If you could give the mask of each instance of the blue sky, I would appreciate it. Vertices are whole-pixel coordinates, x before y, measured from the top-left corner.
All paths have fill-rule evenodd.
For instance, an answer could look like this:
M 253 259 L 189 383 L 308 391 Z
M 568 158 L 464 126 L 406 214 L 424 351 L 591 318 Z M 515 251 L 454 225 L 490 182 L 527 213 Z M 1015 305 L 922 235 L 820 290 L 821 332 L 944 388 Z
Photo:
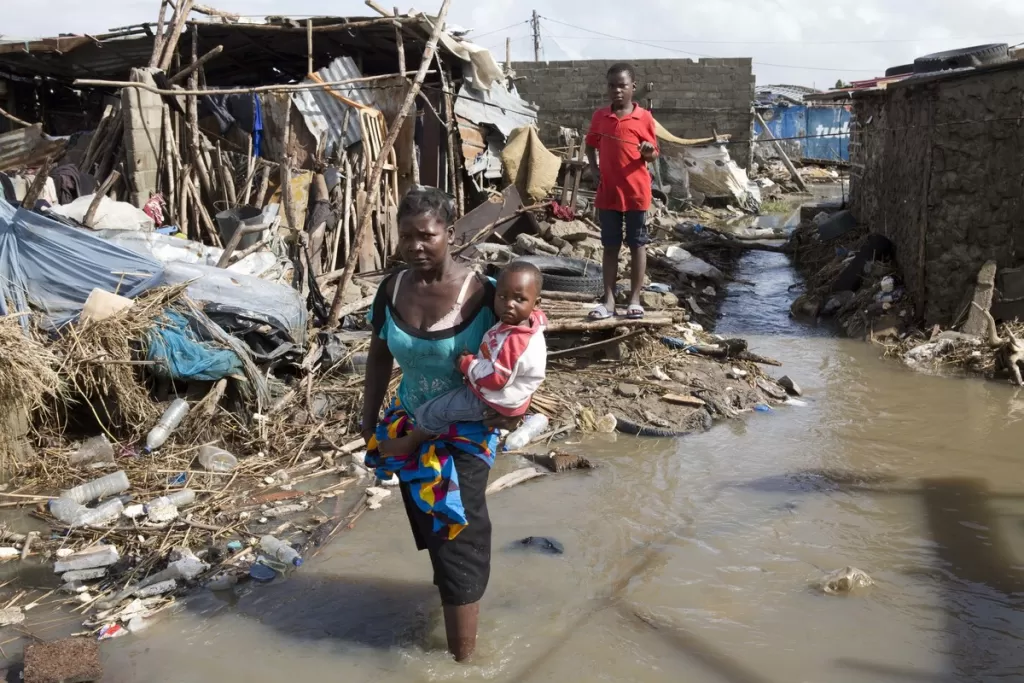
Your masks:
M 453 0 L 450 22 L 475 29 L 481 43 L 504 58 L 505 38 L 512 38 L 514 59 L 534 58 L 528 15 L 535 8 L 541 16 L 542 58 L 550 60 L 598 58 L 753 57 L 758 83 L 794 83 L 827 87 L 840 78 L 848 81 L 881 75 L 886 67 L 913 61 L 915 55 L 989 42 L 1024 43 L 1024 3 L 1019 0 L 812 0 L 706 0 L 697 3 L 678 0 L 630 0 L 626 2 L 583 0 L 533 0 L 529 3 L 507 0 Z M 62 32 L 93 33 L 117 26 L 156 20 L 157 0 L 5 0 L 2 30 L 7 38 L 50 36 Z M 238 13 L 256 15 L 373 15 L 360 0 L 208 0 L 207 4 Z M 434 11 L 441 1 L 414 6 L 417 10 Z

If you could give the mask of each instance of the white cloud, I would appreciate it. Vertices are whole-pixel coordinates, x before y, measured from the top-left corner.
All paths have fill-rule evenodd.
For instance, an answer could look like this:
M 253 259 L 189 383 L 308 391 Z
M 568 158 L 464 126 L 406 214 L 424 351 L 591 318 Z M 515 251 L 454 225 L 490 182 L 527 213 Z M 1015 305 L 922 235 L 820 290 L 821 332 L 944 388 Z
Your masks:
M 527 4 L 504 0 L 454 0 L 450 20 L 485 35 L 479 41 L 503 57 L 506 36 L 512 38 L 514 59 L 532 59 L 533 51 L 528 21 L 531 8 L 541 13 L 545 56 L 550 59 L 686 57 L 688 52 L 718 57 L 752 56 L 759 81 L 830 85 L 838 79 L 855 80 L 879 75 L 889 66 L 906 63 L 922 54 L 981 42 L 1024 42 L 1024 4 L 1018 0 L 931 0 L 923 3 L 904 0 L 862 0 L 853 4 L 830 0 L 723 0 L 685 4 L 675 0 L 631 0 L 627 5 L 589 0 L 536 0 Z M 60 33 L 97 33 L 111 27 L 155 21 L 158 0 L 4 0 L 3 32 L 9 37 L 51 36 Z M 211 0 L 211 4 L 228 11 L 253 15 L 292 14 L 373 15 L 360 0 Z M 417 9 L 433 10 L 438 1 L 418 4 Z M 580 29 L 610 34 L 619 39 L 605 38 Z M 490 32 L 515 24 L 504 32 Z

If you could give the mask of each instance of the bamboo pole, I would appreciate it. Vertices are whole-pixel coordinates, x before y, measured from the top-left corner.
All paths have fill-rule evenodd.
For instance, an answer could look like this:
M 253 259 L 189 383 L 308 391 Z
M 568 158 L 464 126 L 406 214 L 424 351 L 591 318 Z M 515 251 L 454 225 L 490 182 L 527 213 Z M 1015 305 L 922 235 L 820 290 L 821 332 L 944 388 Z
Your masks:
M 429 39 L 425 48 L 419 69 L 402 106 L 389 128 L 387 137 L 373 166 L 369 187 L 375 188 L 380 186 L 384 168 L 389 152 L 393 147 L 426 77 L 429 65 L 433 61 L 436 48 L 452 0 L 443 0 Z M 332 303 L 328 326 L 335 327 L 338 323 L 338 314 L 343 304 L 343 294 L 352 277 L 357 259 L 367 234 L 371 229 L 370 217 L 372 212 L 372 203 L 368 201 L 361 211 L 357 225 L 355 239 L 351 252 L 347 254 L 345 270 Z
M 32 183 L 28 190 L 21 206 L 32 209 L 45 187 L 50 172 L 54 165 L 54 160 L 52 156 L 46 158 L 39 167 Z
M 207 231 L 208 236 L 213 246 L 221 246 L 221 241 L 213 221 L 202 202 L 202 199 L 198 190 L 190 177 L 186 175 L 185 184 L 186 190 L 190 195 L 194 203 L 196 212 L 200 220 L 200 222 Z
M 74 83 L 75 87 L 82 87 L 133 88 L 145 90 L 152 93 L 164 96 L 192 96 L 249 94 L 291 92 L 335 88 L 340 86 L 381 81 L 392 79 L 403 74 L 387 74 L 382 75 L 363 77 L 331 82 L 318 82 L 230 88 L 214 88 L 202 90 L 191 87 L 187 90 L 181 89 L 162 89 L 147 83 L 86 79 L 77 79 Z M 415 72 L 407 72 L 406 77 Z
M 313 39 L 313 25 L 311 19 L 307 19 L 306 25 L 307 29 L 307 74 L 312 74 L 314 70 Z

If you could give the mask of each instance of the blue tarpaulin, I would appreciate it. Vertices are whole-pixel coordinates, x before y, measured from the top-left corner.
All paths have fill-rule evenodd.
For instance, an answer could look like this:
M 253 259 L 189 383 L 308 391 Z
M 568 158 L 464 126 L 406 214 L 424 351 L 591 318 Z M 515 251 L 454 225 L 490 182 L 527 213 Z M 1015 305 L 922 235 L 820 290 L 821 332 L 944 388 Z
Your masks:
M 242 361 L 234 351 L 201 340 L 185 316 L 167 309 L 148 333 L 148 360 L 157 363 L 153 367 L 154 374 L 182 380 L 215 381 L 228 376 L 243 376 Z
M 46 314 L 50 324 L 58 325 L 78 315 L 92 290 L 97 288 L 132 298 L 161 283 L 165 267 L 158 262 L 95 236 L 84 230 L 67 226 L 31 211 L 14 207 L 0 199 L 0 314 L 29 311 L 29 306 Z

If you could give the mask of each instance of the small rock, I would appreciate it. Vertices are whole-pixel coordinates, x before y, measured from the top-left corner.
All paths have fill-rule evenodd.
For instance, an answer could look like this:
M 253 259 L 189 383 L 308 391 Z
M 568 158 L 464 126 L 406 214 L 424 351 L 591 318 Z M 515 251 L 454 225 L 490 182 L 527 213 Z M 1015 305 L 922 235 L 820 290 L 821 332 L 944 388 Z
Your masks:
M 821 314 L 827 316 L 835 314 L 846 306 L 855 299 L 856 295 L 853 291 L 842 291 L 834 294 L 830 297 L 821 310 Z
M 785 389 L 774 382 L 760 377 L 757 381 L 757 386 L 766 394 L 772 398 L 782 401 L 786 399 L 788 395 Z
M 515 250 L 520 253 L 529 254 L 538 254 L 557 255 L 559 250 L 539 237 L 523 233 L 516 238 L 516 243 Z
M 90 569 L 65 572 L 62 576 L 62 581 L 69 583 L 93 580 L 103 578 L 107 572 L 106 568 L 101 567 Z
M 668 293 L 662 294 L 662 303 L 665 308 L 674 308 L 678 307 L 680 302 L 679 298 L 672 292 Z
M 269 521 L 267 517 L 260 517 L 257 521 L 258 524 L 267 524 Z
M 796 299 L 791 307 L 791 313 L 794 317 L 815 318 L 817 317 L 822 307 L 821 300 L 817 297 L 810 295 L 802 295 Z
M 739 368 L 733 367 L 727 372 L 727 376 L 732 379 L 742 379 L 748 377 L 749 373 Z
M 709 297 L 716 297 L 717 293 L 716 289 L 712 286 L 708 286 L 701 292 L 705 295 Z
M 827 594 L 849 593 L 856 589 L 869 587 L 875 584 L 868 574 L 858 569 L 851 567 L 846 568 L 834 571 L 823 578 L 820 584 L 821 589 Z
M 625 398 L 635 398 L 639 397 L 641 390 L 637 385 L 622 383 L 616 388 L 619 395 Z
M 799 397 L 804 395 L 803 394 L 802 390 L 796 382 L 794 382 L 788 375 L 778 379 L 778 384 L 784 388 L 788 394 Z
M 143 598 L 152 597 L 162 595 L 171 592 L 177 588 L 177 582 L 173 578 L 169 580 L 150 585 L 139 589 L 134 592 L 134 597 Z

